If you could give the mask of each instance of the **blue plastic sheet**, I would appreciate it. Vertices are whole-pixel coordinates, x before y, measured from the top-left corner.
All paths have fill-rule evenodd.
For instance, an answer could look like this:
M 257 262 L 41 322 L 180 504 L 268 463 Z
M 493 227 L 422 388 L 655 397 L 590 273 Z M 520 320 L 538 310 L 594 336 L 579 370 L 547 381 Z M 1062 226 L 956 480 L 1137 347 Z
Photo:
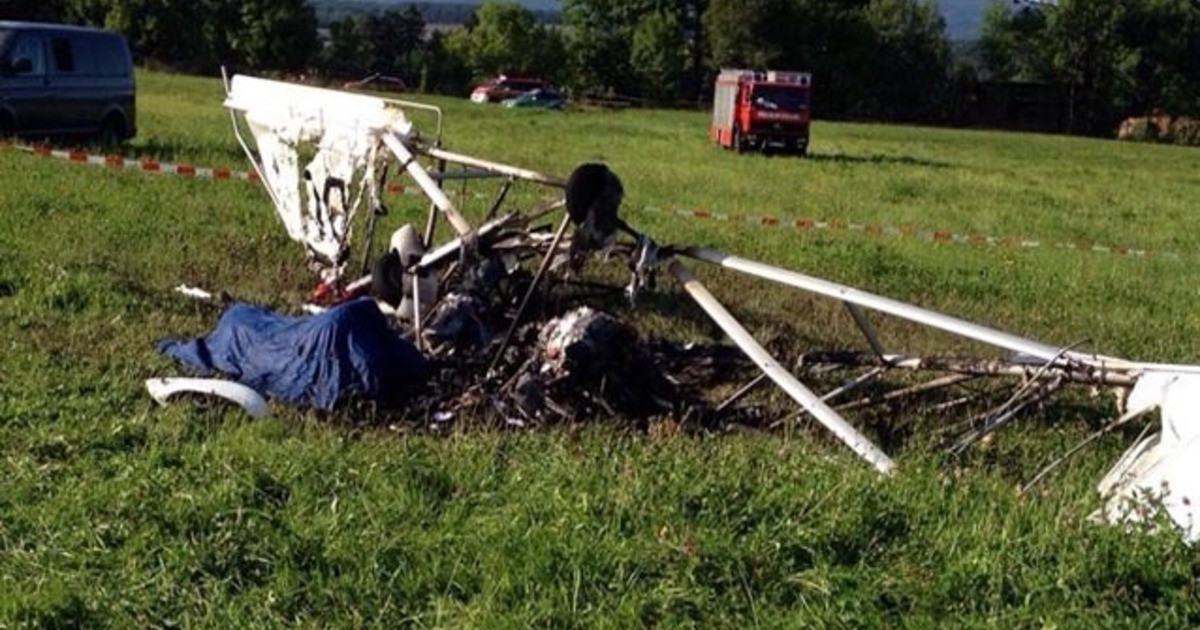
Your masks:
M 398 337 L 389 327 L 386 319 L 371 298 L 359 298 L 317 315 L 297 317 L 282 315 L 261 306 L 237 303 L 225 309 L 211 334 L 191 340 L 165 340 L 157 343 L 158 350 L 203 373 L 220 372 L 263 394 L 296 406 L 312 406 L 327 410 L 352 397 L 391 402 L 399 400 L 424 380 L 426 369 L 425 360 L 412 344 Z

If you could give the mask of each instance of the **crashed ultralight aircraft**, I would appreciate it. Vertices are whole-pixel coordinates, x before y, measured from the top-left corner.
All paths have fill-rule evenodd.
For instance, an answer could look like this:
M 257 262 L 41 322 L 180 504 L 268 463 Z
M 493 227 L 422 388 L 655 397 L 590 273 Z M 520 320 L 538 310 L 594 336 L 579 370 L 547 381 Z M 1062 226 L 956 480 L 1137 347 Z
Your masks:
M 306 246 L 310 266 L 320 274 L 323 297 L 361 293 L 372 281 L 366 272 L 366 257 L 374 234 L 375 212 L 368 219 L 363 278 L 346 282 L 351 225 L 364 204 L 376 210 L 389 168 L 407 174 L 432 204 L 423 234 L 417 237 L 411 227 L 393 237 L 394 249 L 407 252 L 401 259 L 404 300 L 397 313 L 408 316 L 420 345 L 424 309 L 445 298 L 429 280 L 431 272 L 455 261 L 463 250 L 484 243 L 522 247 L 541 258 L 534 277 L 495 355 L 500 357 L 540 280 L 562 260 L 611 246 L 620 232 L 632 238 L 628 294 L 632 299 L 656 269 L 665 268 L 762 373 L 848 447 L 882 473 L 893 472 L 893 460 L 829 405 L 828 400 L 861 386 L 885 371 L 930 368 L 934 362 L 888 352 L 865 315 L 869 309 L 1009 351 L 1007 360 L 938 366 L 951 374 L 926 386 L 981 376 L 1016 375 L 1023 383 L 1009 400 L 985 416 L 974 434 L 980 436 L 1005 424 L 1023 408 L 1048 396 L 1065 382 L 1112 386 L 1127 391 L 1128 411 L 1109 428 L 1155 409 L 1161 410 L 1161 430 L 1134 445 L 1103 480 L 1099 490 L 1111 499 L 1101 513 L 1110 520 L 1141 519 L 1147 497 L 1167 511 L 1188 540 L 1200 539 L 1200 475 L 1193 468 L 1200 437 L 1200 366 L 1139 362 L 1056 347 L 850 287 L 704 247 L 660 245 L 626 225 L 617 214 L 622 192 L 619 181 L 604 165 L 584 164 L 565 179 L 449 151 L 441 147 L 442 112 L 425 104 L 341 92 L 238 75 L 228 81 L 226 107 L 230 110 L 236 135 L 258 173 L 291 237 Z M 843 302 L 872 350 L 853 359 L 873 368 L 824 396 L 816 394 L 756 341 L 691 272 L 683 260 L 697 260 Z M 504 181 L 484 220 L 475 226 L 467 220 L 442 188 L 445 181 L 493 177 Z M 511 186 L 520 180 L 549 188 L 561 199 L 531 212 L 498 212 Z M 564 214 L 552 234 L 520 233 L 533 221 L 560 211 Z M 437 221 L 445 220 L 456 234 L 450 241 L 434 244 Z M 419 112 L 437 120 L 432 134 L 417 128 L 410 116 Z

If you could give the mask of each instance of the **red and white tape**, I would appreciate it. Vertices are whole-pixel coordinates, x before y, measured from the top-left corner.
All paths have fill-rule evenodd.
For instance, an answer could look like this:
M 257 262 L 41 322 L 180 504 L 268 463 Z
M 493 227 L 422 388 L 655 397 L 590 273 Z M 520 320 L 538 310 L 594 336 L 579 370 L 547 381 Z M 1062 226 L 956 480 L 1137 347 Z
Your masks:
M 745 224 L 768 228 L 789 228 L 799 231 L 819 230 L 861 232 L 865 234 L 901 237 L 936 243 L 960 243 L 979 247 L 1048 248 L 1139 257 L 1148 255 L 1147 250 L 1118 245 L 1106 245 L 1084 240 L 1048 243 L 1018 235 L 999 237 L 975 233 L 964 234 L 950 231 L 921 229 L 910 226 L 875 222 L 854 222 L 843 219 L 785 218 L 767 214 L 760 215 L 728 213 L 703 209 L 664 208 L 654 206 L 644 206 L 644 210 L 654 213 L 683 217 Z M 13 145 L 18 149 L 49 157 L 53 157 L 73 162 L 105 167 L 219 180 L 237 180 L 257 182 L 261 179 L 255 171 L 242 171 L 221 167 L 205 167 L 147 159 L 134 159 L 116 155 L 98 155 L 75 150 L 63 150 L 42 146 Z M 389 194 L 422 195 L 419 187 L 390 182 L 386 188 Z M 1177 254 L 1156 252 L 1160 256 L 1177 257 Z M 483 193 L 474 193 L 472 198 L 488 198 Z
M 133 170 L 158 174 L 172 174 L 189 177 L 223 180 L 236 180 L 257 182 L 261 179 L 256 171 L 233 170 L 227 167 L 209 167 L 197 166 L 185 163 L 175 163 L 146 158 L 135 159 L 113 154 L 106 155 L 92 154 L 77 150 L 66 150 L 56 149 L 42 145 L 12 145 L 17 149 L 38 155 L 56 158 L 72 162 L 118 169 Z M 386 187 L 387 192 L 397 194 L 421 195 L 419 187 L 390 182 Z M 486 195 L 475 195 L 482 198 Z
M 77 150 L 61 150 L 39 145 L 35 146 L 18 145 L 17 148 L 38 155 L 57 158 L 73 162 L 118 169 L 135 170 L 151 173 L 173 174 L 188 177 L 258 181 L 258 174 L 252 171 L 237 171 L 224 167 L 201 167 L 183 163 L 174 163 L 147 158 L 141 159 L 133 159 L 113 154 L 105 155 L 91 154 Z

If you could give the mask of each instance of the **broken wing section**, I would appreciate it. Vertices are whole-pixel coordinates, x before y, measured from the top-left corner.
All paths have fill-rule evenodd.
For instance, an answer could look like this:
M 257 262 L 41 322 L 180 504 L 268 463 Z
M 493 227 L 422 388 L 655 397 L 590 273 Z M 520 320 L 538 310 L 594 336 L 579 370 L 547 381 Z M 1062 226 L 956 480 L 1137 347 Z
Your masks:
M 407 137 L 414 129 L 400 108 L 382 99 L 238 75 L 232 78 L 225 104 L 232 112 L 240 112 L 254 140 L 257 155 L 239 134 L 239 140 L 256 168 L 291 239 L 305 244 L 310 265 L 326 282 L 340 278 L 348 255 L 352 221 L 364 198 L 378 198 L 376 170 L 382 157 L 380 149 L 384 133 Z
M 1098 492 L 1107 499 L 1104 508 L 1092 516 L 1111 523 L 1141 522 L 1163 513 L 1175 523 L 1185 541 L 1194 543 L 1200 540 L 1200 415 L 1200 375 L 1164 372 L 1148 372 L 1141 377 L 1130 393 L 1128 402 L 1130 414 L 1143 414 L 1158 408 L 1161 418 L 1161 432 L 1149 436 L 1132 446 L 1098 484 Z

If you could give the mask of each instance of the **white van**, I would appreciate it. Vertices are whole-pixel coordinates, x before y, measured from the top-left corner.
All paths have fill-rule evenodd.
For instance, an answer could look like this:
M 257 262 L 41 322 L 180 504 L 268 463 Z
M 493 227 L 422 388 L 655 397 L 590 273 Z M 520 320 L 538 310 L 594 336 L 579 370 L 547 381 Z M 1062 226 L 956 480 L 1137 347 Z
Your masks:
M 70 135 L 85 135 L 97 137 L 106 143 L 115 143 L 136 135 L 136 109 L 134 76 L 130 51 L 125 40 L 120 34 L 100 29 L 44 23 L 0 21 L 0 137 L 18 136 L 35 137 Z

